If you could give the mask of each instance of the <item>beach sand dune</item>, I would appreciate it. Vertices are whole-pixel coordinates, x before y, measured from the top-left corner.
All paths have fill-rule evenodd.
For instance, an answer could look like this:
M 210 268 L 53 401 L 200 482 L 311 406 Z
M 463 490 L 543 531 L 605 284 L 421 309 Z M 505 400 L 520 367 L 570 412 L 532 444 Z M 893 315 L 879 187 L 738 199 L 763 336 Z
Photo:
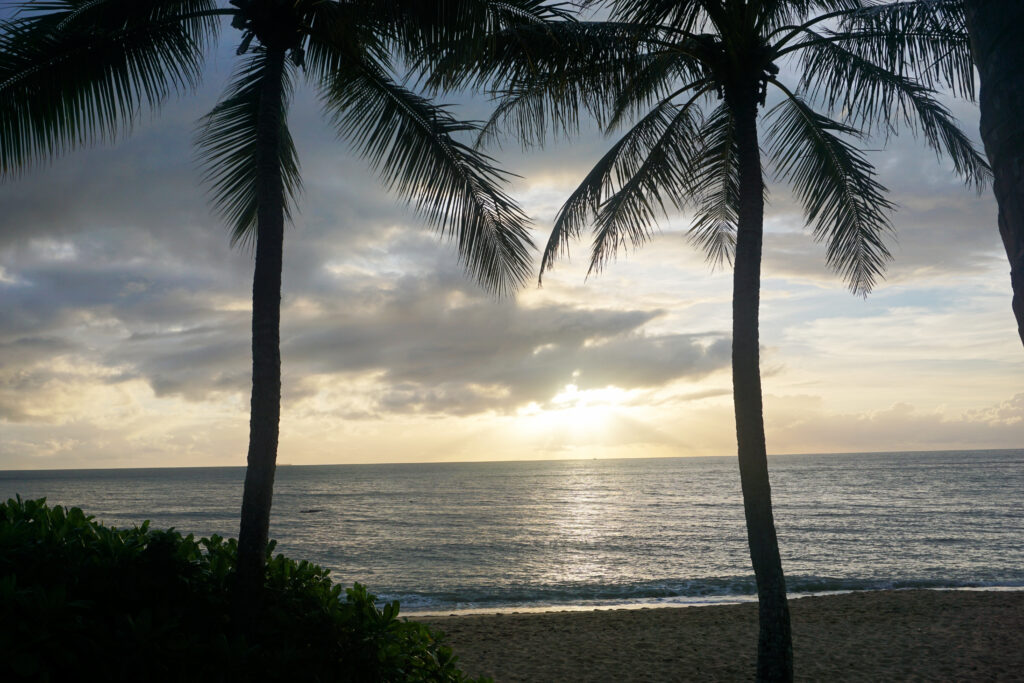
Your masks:
M 755 662 L 756 604 L 671 608 L 431 617 L 419 618 L 445 632 L 466 674 L 492 676 L 497 683 L 524 681 L 751 681 Z M 938 591 L 917 590 L 869 592 L 791 599 L 796 680 L 808 681 L 1024 681 L 1024 591 Z

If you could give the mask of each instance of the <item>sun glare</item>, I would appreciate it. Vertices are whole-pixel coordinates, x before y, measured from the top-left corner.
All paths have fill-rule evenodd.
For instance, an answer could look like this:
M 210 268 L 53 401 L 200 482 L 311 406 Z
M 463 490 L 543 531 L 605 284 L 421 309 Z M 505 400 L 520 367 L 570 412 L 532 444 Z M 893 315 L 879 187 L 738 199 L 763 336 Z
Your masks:
M 616 414 L 628 397 L 629 392 L 613 386 L 595 389 L 580 389 L 576 383 L 570 383 L 543 405 L 533 401 L 518 410 L 517 428 L 529 434 L 550 439 L 565 444 L 593 442 L 607 435 L 614 425 Z

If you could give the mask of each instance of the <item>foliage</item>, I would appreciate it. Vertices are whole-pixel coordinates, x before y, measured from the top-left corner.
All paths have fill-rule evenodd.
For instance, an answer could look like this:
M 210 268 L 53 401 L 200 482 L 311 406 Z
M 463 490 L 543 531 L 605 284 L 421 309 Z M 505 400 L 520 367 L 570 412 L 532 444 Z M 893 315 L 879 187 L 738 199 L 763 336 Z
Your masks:
M 236 0 L 225 5 L 214 0 L 16 0 L 0 20 L 0 182 L 85 145 L 111 141 L 128 134 L 145 111 L 157 111 L 171 96 L 194 91 L 201 83 L 206 58 L 221 36 L 221 20 L 230 16 L 239 58 L 224 97 L 202 120 L 197 135 L 198 156 L 213 203 L 232 231 L 232 241 L 254 241 L 260 178 L 276 164 L 259 166 L 258 112 L 264 86 L 276 79 L 284 94 L 277 103 L 282 124 L 269 134 L 280 147 L 276 165 L 284 186 L 283 210 L 287 219 L 293 211 L 301 189 L 299 161 L 286 120 L 290 96 L 300 73 L 319 95 L 327 120 L 378 173 L 383 182 L 443 235 L 454 240 L 464 268 L 489 291 L 510 295 L 530 277 L 531 243 L 528 218 L 503 189 L 510 175 L 498 168 L 492 158 L 458 140 L 478 126 L 456 119 L 449 108 L 406 88 L 405 81 L 433 69 L 432 53 L 458 54 L 471 61 L 488 32 L 562 15 L 539 0 L 464 0 L 453 3 L 411 3 L 405 0 Z M 284 72 L 276 78 L 268 67 L 271 54 L 289 55 Z
M 263 615 L 240 624 L 231 618 L 231 593 L 237 556 L 237 541 L 214 536 L 197 540 L 173 530 L 152 530 L 147 522 L 130 530 L 103 526 L 78 508 L 48 507 L 44 499 L 24 501 L 19 497 L 0 504 L 0 680 L 209 681 L 258 680 L 331 681 L 465 681 L 452 652 L 428 626 L 398 618 L 399 606 L 395 601 L 378 608 L 374 597 L 361 584 L 345 590 L 330 580 L 329 571 L 308 562 L 271 555 L 274 543 L 269 544 L 265 574 Z
M 909 0 L 885 4 L 867 0 L 753 0 L 744 3 L 721 0 L 595 0 L 581 4 L 601 9 L 601 22 L 564 18 L 505 29 L 494 36 L 494 46 L 481 60 L 442 59 L 431 85 L 488 87 L 499 102 L 481 135 L 482 144 L 510 131 L 526 147 L 578 131 L 583 111 L 609 133 L 621 135 L 559 210 L 540 265 L 545 272 L 589 224 L 594 232 L 589 271 L 597 272 L 622 250 L 648 242 L 660 218 L 674 210 L 690 212 L 692 240 L 714 265 L 732 261 L 739 221 L 737 114 L 751 97 L 762 107 L 771 98 L 762 129 L 764 171 L 791 188 L 814 239 L 825 244 L 827 262 L 856 294 L 867 295 L 882 276 L 891 256 L 891 203 L 862 144 L 866 138 L 884 140 L 903 129 L 919 134 L 937 155 L 947 158 L 966 183 L 980 190 L 990 179 L 989 167 L 939 99 L 940 88 L 967 99 L 974 95 L 973 68 L 959 0 Z

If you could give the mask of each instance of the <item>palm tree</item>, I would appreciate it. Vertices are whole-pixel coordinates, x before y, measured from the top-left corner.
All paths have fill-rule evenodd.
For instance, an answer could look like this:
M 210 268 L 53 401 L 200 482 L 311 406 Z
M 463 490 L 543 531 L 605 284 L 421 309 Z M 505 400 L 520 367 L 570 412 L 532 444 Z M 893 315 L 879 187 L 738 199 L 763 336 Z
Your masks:
M 609 131 L 632 122 L 561 207 L 543 255 L 542 274 L 591 222 L 595 231 L 589 271 L 598 271 L 625 245 L 639 246 L 649 238 L 657 217 L 669 208 L 692 211 L 691 239 L 715 262 L 733 265 L 733 390 L 739 465 L 749 545 L 759 600 L 758 680 L 792 679 L 791 639 L 784 577 L 771 506 L 759 366 L 759 291 L 766 184 L 763 165 L 766 160 L 802 204 L 813 238 L 826 243 L 826 260 L 858 295 L 868 294 L 891 256 L 886 244 L 892 206 L 856 141 L 872 133 L 888 134 L 901 124 L 921 133 L 935 152 L 947 155 L 967 182 L 979 186 L 987 179 L 988 167 L 932 91 L 940 86 L 969 97 L 973 91 L 971 57 L 954 0 L 925 0 L 887 4 L 857 0 L 597 0 L 583 3 L 605 13 L 603 21 L 559 21 L 501 32 L 489 61 L 441 70 L 431 81 L 435 87 L 474 84 L 495 89 L 502 98 L 484 132 L 485 139 L 510 128 L 525 145 L 542 143 L 550 132 L 569 134 L 577 131 L 582 108 Z
M 279 339 L 283 227 L 300 188 L 299 163 L 285 118 L 298 69 L 318 91 L 327 119 L 379 171 L 384 183 L 408 201 L 442 234 L 456 240 L 460 261 L 485 288 L 499 294 L 511 293 L 529 276 L 529 240 L 526 217 L 502 189 L 506 177 L 490 158 L 458 140 L 475 127 L 406 87 L 397 78 L 397 67 L 415 62 L 425 69 L 432 63 L 427 47 L 456 42 L 466 55 L 486 34 L 521 21 L 551 17 L 539 0 L 462 0 L 446 3 L 420 3 L 413 0 L 233 0 L 223 7 L 214 0 L 23 0 L 0 25 L 0 175 L 12 176 L 81 145 L 110 140 L 129 130 L 142 109 L 159 107 L 170 95 L 194 89 L 201 80 L 204 55 L 216 40 L 222 17 L 229 17 L 237 35 L 238 64 L 223 99 L 201 122 L 197 144 L 216 206 L 231 227 L 233 240 L 250 242 L 255 252 L 252 330 L 253 379 L 248 457 L 239 535 L 238 586 L 245 602 L 261 587 L 278 441 L 281 385 Z
M 981 134 L 994 176 L 994 190 L 999 207 L 999 231 L 1011 266 L 1012 308 L 1017 322 L 1019 336 L 1024 344 L 1024 126 L 1021 122 L 1021 113 L 1024 109 L 1024 45 L 1017 35 L 1018 28 L 1024 20 L 1024 4 L 1016 0 L 964 0 L 967 27 L 980 77 L 979 105 L 981 113 Z

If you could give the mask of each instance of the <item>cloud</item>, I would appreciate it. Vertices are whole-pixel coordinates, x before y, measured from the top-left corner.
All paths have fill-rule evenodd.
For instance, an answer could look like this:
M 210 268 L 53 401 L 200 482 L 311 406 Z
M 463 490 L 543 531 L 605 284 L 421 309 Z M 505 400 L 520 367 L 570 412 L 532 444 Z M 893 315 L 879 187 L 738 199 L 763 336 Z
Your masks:
M 1024 393 L 1018 393 L 1007 400 L 985 406 L 952 413 L 900 403 L 878 410 L 859 413 L 832 413 L 822 409 L 816 397 L 766 397 L 768 439 L 774 452 L 827 452 L 835 449 L 834 443 L 847 444 L 850 452 L 876 451 L 999 448 L 1014 448 L 1024 441 Z
M 286 438 L 324 458 L 451 458 L 446 439 L 477 430 L 476 452 L 492 440 L 495 423 L 513 432 L 518 408 L 530 405 L 565 418 L 570 413 L 552 401 L 571 385 L 580 393 L 618 386 L 626 419 L 609 439 L 608 455 L 659 445 L 658 454 L 730 452 L 733 431 L 723 371 L 729 363 L 730 272 L 710 273 L 684 236 L 687 216 L 671 216 L 651 243 L 586 280 L 588 239 L 573 247 L 574 260 L 546 275 L 544 289 L 527 287 L 516 301 L 495 301 L 466 279 L 453 248 L 424 225 L 322 121 L 314 95 L 300 89 L 290 119 L 302 165 L 304 189 L 293 225 L 286 230 L 282 335 L 285 419 L 294 427 Z M 217 72 L 197 97 L 169 103 L 157 120 L 141 122 L 134 136 L 112 147 L 83 150 L 0 186 L 0 418 L 5 424 L 0 467 L 17 462 L 8 453 L 35 453 L 51 462 L 126 464 L 137 454 L 151 464 L 190 463 L 243 451 L 248 397 L 252 254 L 243 247 L 231 249 L 227 230 L 209 207 L 191 145 L 195 120 L 212 105 L 227 74 Z M 1007 294 L 992 284 L 1006 269 L 995 228 L 994 202 L 965 190 L 920 144 L 903 135 L 873 157 L 900 210 L 894 217 L 898 240 L 888 280 L 866 304 L 850 296 L 824 265 L 824 249 L 802 230 L 801 211 L 787 188 L 773 185 L 766 216 L 762 329 L 767 388 L 781 394 L 804 382 L 827 397 L 820 406 L 769 414 L 773 443 L 793 445 L 786 450 L 885 449 L 884 438 L 914 444 L 899 423 L 961 444 L 958 425 L 983 445 L 1016 435 L 1009 418 L 1019 403 L 980 408 L 1001 394 L 1018 368 L 1019 348 L 999 341 L 1010 323 Z M 536 240 L 543 244 L 557 208 L 614 140 L 587 126 L 579 138 L 522 154 L 514 144 L 495 152 L 502 164 L 524 176 L 510 188 L 537 221 Z M 855 406 L 835 402 L 850 376 L 861 386 Z M 914 405 L 904 412 L 864 410 L 866 403 Z M 912 396 L 897 394 L 893 386 L 911 381 L 921 388 Z M 950 386 L 957 388 L 954 408 L 937 406 Z M 482 117 L 488 107 L 472 101 L 467 111 Z
M 324 376 L 342 384 L 354 377 L 374 375 L 365 404 L 351 414 L 426 413 L 464 415 L 490 411 L 508 412 L 529 402 L 544 403 L 571 381 L 585 389 L 612 385 L 627 388 L 663 386 L 681 377 L 697 378 L 728 365 L 728 346 L 720 333 L 650 333 L 644 328 L 666 314 L 663 309 L 590 307 L 580 304 L 495 301 L 466 279 L 447 247 L 419 231 L 394 229 L 354 245 L 338 246 L 320 235 L 309 241 L 298 240 L 286 269 L 282 346 L 286 405 L 321 393 Z M 104 241 L 92 230 L 69 243 L 38 242 L 20 247 L 19 258 L 10 259 L 18 283 L 0 283 L 10 304 L 0 318 L 0 342 L 21 350 L 19 366 L 34 358 L 33 381 L 8 395 L 4 414 L 14 420 L 17 403 L 29 400 L 28 386 L 49 386 L 69 378 L 49 375 L 44 360 L 57 352 L 75 352 L 77 361 L 109 369 L 105 383 L 145 380 L 157 397 L 181 397 L 191 401 L 212 401 L 221 396 L 246 396 L 250 385 L 248 288 L 236 268 L 216 269 L 202 263 L 161 257 L 157 249 L 143 249 L 131 259 L 119 248 L 107 251 L 96 247 Z
M 547 401 L 571 381 L 582 389 L 612 385 L 624 388 L 660 386 L 681 377 L 699 377 L 728 365 L 728 346 L 719 336 L 646 334 L 643 327 L 663 314 L 660 310 L 591 309 L 554 304 L 532 307 L 488 300 L 461 280 L 454 281 L 438 275 L 402 278 L 390 288 L 373 287 L 374 306 L 360 306 L 358 297 L 338 297 L 344 304 L 318 310 L 314 316 L 293 323 L 283 351 L 292 362 L 306 367 L 306 374 L 346 374 L 378 371 L 385 388 L 376 405 L 380 410 L 394 412 L 435 412 L 462 415 L 491 410 L 508 411 L 527 403 Z

